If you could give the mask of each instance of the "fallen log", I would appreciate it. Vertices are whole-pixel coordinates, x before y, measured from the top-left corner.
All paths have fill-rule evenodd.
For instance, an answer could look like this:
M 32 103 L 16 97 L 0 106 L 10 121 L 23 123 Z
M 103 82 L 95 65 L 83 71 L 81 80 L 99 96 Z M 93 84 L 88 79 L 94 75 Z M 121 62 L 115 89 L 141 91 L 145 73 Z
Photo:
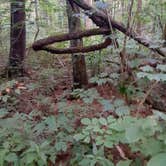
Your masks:
M 166 53 L 164 52 L 159 48 L 151 48 L 151 45 L 154 44 L 153 42 L 144 38 L 137 34 L 131 29 L 127 29 L 123 24 L 112 19 L 110 15 L 109 15 L 103 11 L 93 7 L 89 5 L 83 0 L 68 0 L 70 3 L 78 5 L 81 8 L 85 11 L 86 11 L 85 14 L 89 16 L 90 19 L 98 26 L 102 28 L 106 28 L 110 29 L 110 23 L 113 28 L 118 30 L 136 41 L 139 43 L 155 52 L 156 52 L 162 56 L 166 57 Z

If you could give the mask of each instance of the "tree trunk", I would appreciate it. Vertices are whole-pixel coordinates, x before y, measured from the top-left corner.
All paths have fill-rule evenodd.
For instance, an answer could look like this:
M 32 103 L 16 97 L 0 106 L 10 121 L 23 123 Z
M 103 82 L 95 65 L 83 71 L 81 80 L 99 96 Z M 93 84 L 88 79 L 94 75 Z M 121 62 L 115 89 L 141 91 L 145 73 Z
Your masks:
M 90 19 L 86 17 L 85 20 L 85 25 L 86 29 L 88 29 L 92 28 L 93 24 L 93 23 Z M 93 1 L 92 3 L 92 0 L 85 0 L 85 1 L 87 4 L 92 5 Z
M 85 58 L 83 54 L 72 54 L 72 58 L 73 72 L 73 88 L 81 88 L 87 85 L 88 84 L 88 80 L 86 71 L 86 67 Z M 76 5 L 72 6 L 71 5 L 68 1 L 66 1 L 67 7 L 68 23 L 69 33 L 75 32 L 80 30 L 81 28 L 81 22 L 79 16 L 78 18 L 78 14 L 77 16 L 75 15 L 80 13 L 80 12 L 79 8 Z M 72 48 L 73 47 L 79 47 L 83 46 L 83 40 L 81 39 L 77 39 L 75 40 L 71 40 L 70 44 Z
M 8 71 L 8 75 L 9 77 L 22 76 L 23 74 L 23 63 L 25 55 L 26 42 L 26 38 L 25 19 L 25 0 L 19 0 L 15 1 L 11 1 L 11 17 L 10 42 L 10 50 Z
M 141 21 L 140 16 L 142 9 L 142 0 L 138 0 L 137 3 L 137 15 L 138 19 L 137 26 L 136 30 L 137 34 L 141 35 L 142 31 L 141 30 Z
M 163 40 L 165 40 L 164 44 L 163 45 L 165 48 L 166 46 L 166 22 L 164 27 L 163 34 Z

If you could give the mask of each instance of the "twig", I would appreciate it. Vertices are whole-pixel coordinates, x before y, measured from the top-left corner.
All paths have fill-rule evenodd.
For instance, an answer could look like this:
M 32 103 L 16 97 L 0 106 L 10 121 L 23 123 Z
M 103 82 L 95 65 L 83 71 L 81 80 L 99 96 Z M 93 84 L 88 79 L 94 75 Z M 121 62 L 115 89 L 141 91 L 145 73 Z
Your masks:
M 125 154 L 122 149 L 119 145 L 116 145 L 116 149 L 117 149 L 121 157 L 126 160 L 127 159 L 128 159 L 125 155 Z

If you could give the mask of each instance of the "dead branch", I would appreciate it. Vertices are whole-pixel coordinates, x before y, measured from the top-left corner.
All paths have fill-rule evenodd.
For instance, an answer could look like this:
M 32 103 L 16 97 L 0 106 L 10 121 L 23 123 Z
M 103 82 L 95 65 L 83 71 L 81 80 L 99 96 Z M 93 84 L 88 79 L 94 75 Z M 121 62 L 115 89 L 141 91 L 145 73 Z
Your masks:
M 89 5 L 83 0 L 69 0 L 73 3 L 74 3 L 84 10 L 87 12 L 85 12 L 94 23 L 98 26 L 104 28 L 109 28 L 109 20 L 111 23 L 113 28 L 116 29 L 125 34 L 136 41 L 144 46 L 165 57 L 166 55 L 163 51 L 158 48 L 153 48 L 149 47 L 151 46 L 153 42 L 144 38 L 137 34 L 133 31 L 129 29 L 126 28 L 123 24 L 112 19 L 110 15 L 108 19 L 108 17 L 106 13 L 105 13 L 101 10 L 95 8 Z
M 35 42 L 34 42 L 32 46 L 35 51 L 39 50 L 43 50 L 43 47 L 47 48 L 45 46 L 58 42 L 60 42 L 70 40 L 79 39 L 85 37 L 87 37 L 95 35 L 107 35 L 111 32 L 110 31 L 109 29 L 99 28 L 97 28 L 95 29 L 81 31 L 70 33 L 66 33 L 58 35 L 52 36 L 42 39 L 38 40 Z
M 40 50 L 43 50 L 49 52 L 53 54 L 66 54 L 81 53 L 86 53 L 88 52 L 100 50 L 105 48 L 109 46 L 112 42 L 113 41 L 109 38 L 108 38 L 102 43 L 98 44 L 84 47 L 73 47 L 62 49 L 55 48 L 50 46 L 41 47 Z

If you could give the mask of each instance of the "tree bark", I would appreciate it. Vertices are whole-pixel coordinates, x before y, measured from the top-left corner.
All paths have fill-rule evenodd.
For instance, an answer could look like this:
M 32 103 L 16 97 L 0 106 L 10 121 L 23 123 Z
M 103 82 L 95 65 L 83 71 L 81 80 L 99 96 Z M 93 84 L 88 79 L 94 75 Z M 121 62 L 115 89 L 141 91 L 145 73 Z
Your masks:
M 142 0 L 138 0 L 137 3 L 137 15 L 138 19 L 137 24 L 136 31 L 140 36 L 142 34 L 141 27 L 141 23 L 140 16 L 142 9 Z
M 106 38 L 104 42 L 99 44 L 88 46 L 84 46 L 86 47 L 81 46 L 66 48 L 62 48 L 62 49 L 49 46 L 41 47 L 40 50 L 43 50 L 49 52 L 53 54 L 67 54 L 82 53 L 86 53 L 99 50 L 103 49 L 107 47 L 112 44 L 112 40 L 110 38 Z
M 163 33 L 163 40 L 165 40 L 165 41 L 163 45 L 165 48 L 166 46 L 166 24 L 165 22 Z
M 44 47 L 51 44 L 58 42 L 62 42 L 64 41 L 80 39 L 80 38 L 92 36 L 97 35 L 108 35 L 112 32 L 111 31 L 110 29 L 98 28 L 93 28 L 95 29 L 85 30 L 79 30 L 75 32 L 70 33 L 66 33 L 54 36 L 50 36 L 46 38 L 35 41 L 32 46 L 35 51 L 42 50 L 42 47 Z
M 85 56 L 82 54 L 72 54 L 72 58 L 73 72 L 73 88 L 81 88 L 87 85 L 88 84 L 88 80 L 87 76 L 86 67 Z M 75 5 L 73 6 L 68 2 L 70 1 L 66 1 L 67 8 L 68 22 L 69 33 L 75 32 L 80 30 L 81 28 L 81 22 L 79 17 L 78 16 L 80 12 L 79 7 Z M 80 37 L 80 39 L 71 40 L 70 44 L 72 48 L 73 47 L 82 47 L 83 45 L 83 41 Z M 77 17 L 76 15 L 77 13 Z
M 89 18 L 85 18 L 85 25 L 86 29 L 90 29 L 93 25 L 93 23 Z M 85 0 L 86 3 L 90 5 L 92 5 L 93 1 L 91 0 Z
M 25 19 L 25 0 L 19 0 L 15 1 L 11 1 L 11 23 L 10 42 L 10 51 L 8 69 L 8 75 L 9 77 L 22 76 L 24 71 L 23 63 L 25 55 L 26 43 L 26 38 Z

